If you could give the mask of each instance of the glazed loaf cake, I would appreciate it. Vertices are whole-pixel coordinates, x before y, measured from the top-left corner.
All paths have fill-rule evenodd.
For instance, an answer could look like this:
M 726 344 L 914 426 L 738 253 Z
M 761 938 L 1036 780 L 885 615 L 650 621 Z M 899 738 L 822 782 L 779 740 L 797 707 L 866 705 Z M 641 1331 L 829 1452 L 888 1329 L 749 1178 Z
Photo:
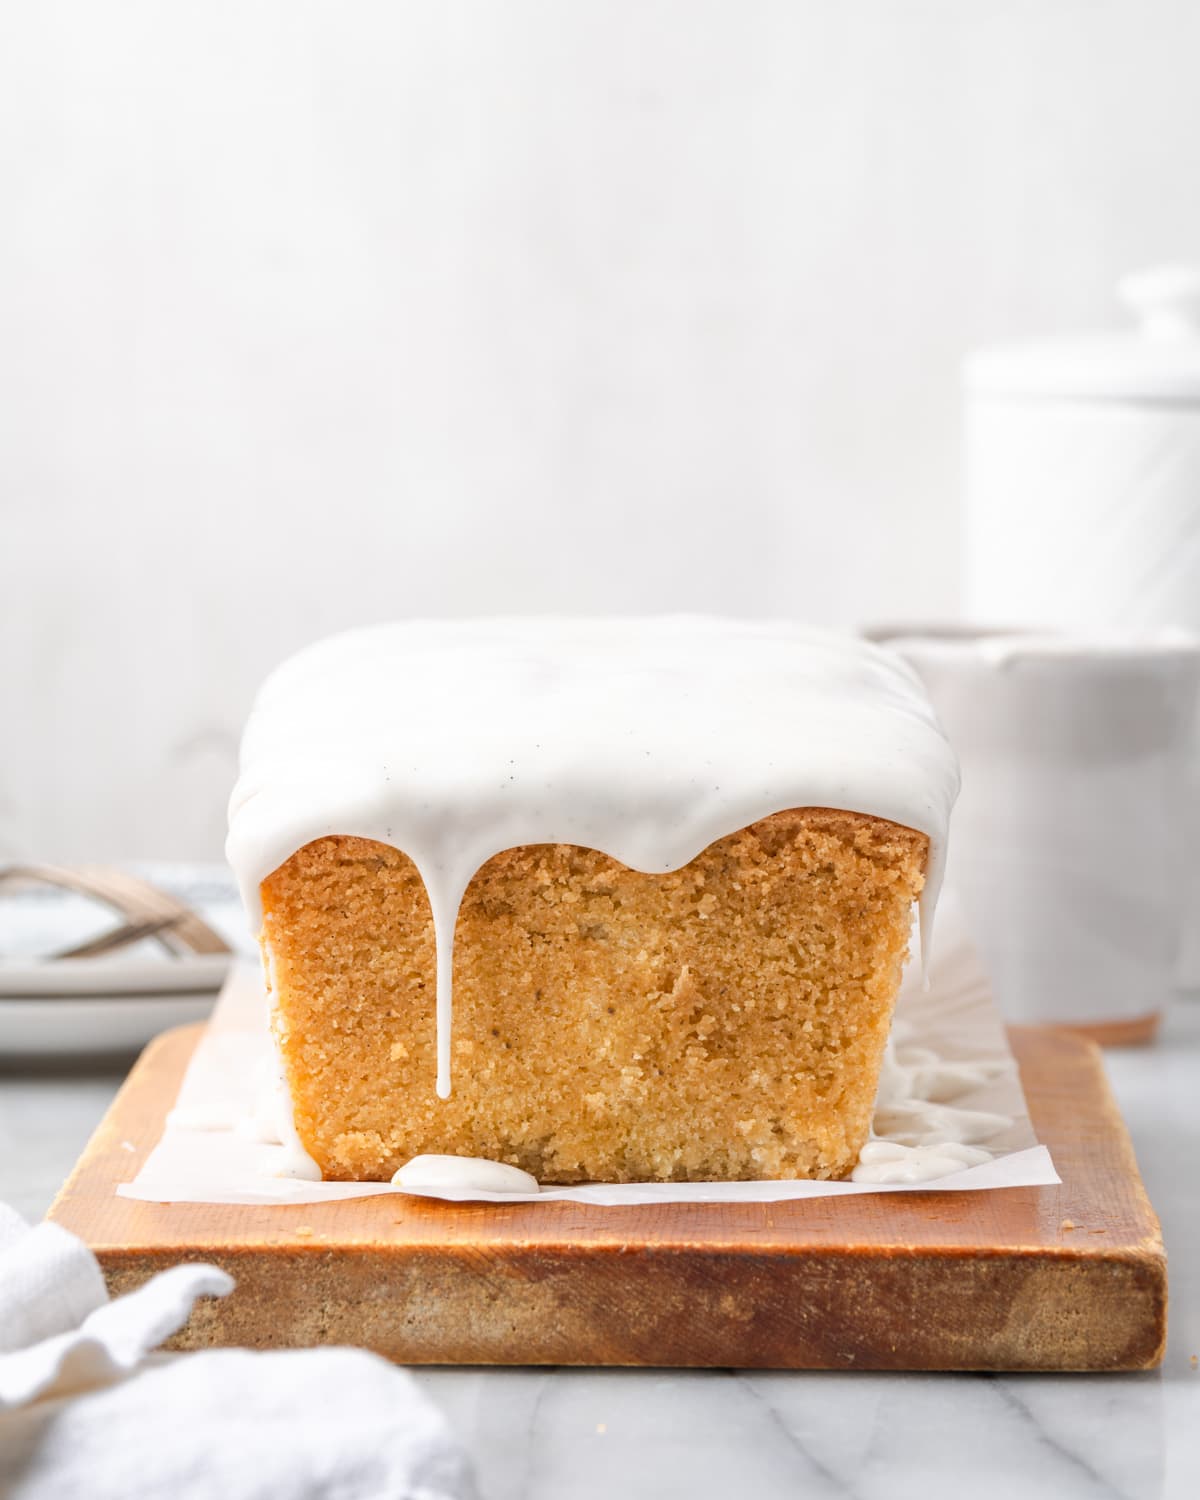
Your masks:
M 278 1047 L 299 1141 L 326 1178 L 384 1180 L 422 1152 L 486 1158 L 520 1167 L 545 1182 L 841 1177 L 854 1166 L 867 1132 L 916 900 L 932 901 L 957 776 L 954 759 L 910 670 L 877 647 L 790 627 L 704 620 L 434 622 L 381 627 L 324 642 L 287 663 L 264 685 L 244 738 L 242 775 L 232 803 L 229 850 L 262 941 Z

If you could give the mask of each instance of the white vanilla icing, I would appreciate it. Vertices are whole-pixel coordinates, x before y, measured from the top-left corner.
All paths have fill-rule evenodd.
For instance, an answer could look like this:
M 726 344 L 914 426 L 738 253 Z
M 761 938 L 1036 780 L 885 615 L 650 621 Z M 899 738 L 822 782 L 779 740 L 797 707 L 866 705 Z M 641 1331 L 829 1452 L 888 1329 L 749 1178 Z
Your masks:
M 880 816 L 928 834 L 932 847 L 921 909 L 924 954 L 942 873 L 949 813 L 958 789 L 958 766 L 913 669 L 892 653 L 867 643 L 786 623 L 664 617 L 651 619 L 419 621 L 364 629 L 320 642 L 284 663 L 262 686 L 243 739 L 240 777 L 231 800 L 228 853 L 254 924 L 260 923 L 259 883 L 301 846 L 328 834 L 355 835 L 392 844 L 413 859 L 430 895 L 437 954 L 438 1094 L 450 1090 L 452 944 L 459 904 L 473 875 L 492 855 L 520 844 L 564 843 L 593 848 L 645 873 L 678 869 L 715 841 L 770 814 L 794 807 L 822 806 Z
M 243 1138 L 272 1148 L 264 1157 L 263 1173 L 279 1178 L 318 1182 L 324 1179 L 321 1169 L 304 1147 L 295 1124 L 294 1111 L 278 1037 L 273 1026 L 268 1037 L 268 1050 L 255 1066 L 251 1112 L 240 1115 L 235 1124 L 236 1133 Z M 269 947 L 264 945 L 267 970 L 268 996 L 275 991 L 274 959 Z
M 933 1049 L 910 1042 L 911 1026 L 898 1019 L 895 1023 L 883 1060 L 877 1096 L 877 1109 L 896 1107 L 913 1100 L 939 1104 L 947 1104 L 1013 1070 L 1016 1065 L 1009 1059 L 951 1061 L 941 1058 Z
M 877 1106 L 874 1127 L 877 1133 L 892 1142 L 915 1148 L 950 1140 L 969 1145 L 985 1142 L 1013 1123 L 1009 1116 L 971 1109 L 963 1109 L 922 1099 L 913 1099 L 885 1106 Z
M 304 1181 L 322 1181 L 321 1169 L 305 1148 L 296 1129 L 292 1102 L 277 1045 L 272 1037 L 271 1050 L 258 1067 L 253 1112 L 237 1122 L 237 1131 L 243 1138 L 281 1149 L 271 1153 L 266 1169 L 269 1175 Z
M 391 1183 L 404 1189 L 439 1192 L 475 1192 L 508 1193 L 526 1195 L 539 1193 L 538 1180 L 530 1174 L 514 1166 L 488 1159 L 439 1154 L 422 1154 L 412 1158 L 393 1175 Z
M 910 1147 L 883 1140 L 870 1140 L 862 1147 L 859 1162 L 851 1173 L 851 1181 L 870 1184 L 917 1183 L 935 1180 L 985 1163 L 993 1159 L 988 1152 L 965 1144 L 949 1141 L 918 1147 Z
M 1016 1068 L 1011 1060 L 953 1061 L 942 1058 L 928 1048 L 908 1042 L 905 1028 L 898 1022 L 885 1050 L 877 1093 L 871 1138 L 863 1147 L 850 1179 L 857 1182 L 877 1184 L 928 1182 L 992 1160 L 991 1153 L 979 1147 L 1013 1125 L 1010 1115 L 959 1106 L 953 1102 Z

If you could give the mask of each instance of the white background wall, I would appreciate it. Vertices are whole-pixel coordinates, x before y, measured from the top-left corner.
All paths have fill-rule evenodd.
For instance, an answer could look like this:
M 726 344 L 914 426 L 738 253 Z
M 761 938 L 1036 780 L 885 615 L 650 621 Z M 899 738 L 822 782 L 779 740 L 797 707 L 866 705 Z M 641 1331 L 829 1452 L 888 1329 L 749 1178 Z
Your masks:
M 1113 279 L 1143 262 L 1200 255 L 1200 7 L 1185 0 L 513 0 L 145 4 L 7 3 L 0 62 L 0 854 L 103 858 L 218 854 L 239 726 L 258 678 L 282 655 L 318 633 L 414 612 L 707 609 L 795 614 L 830 623 L 953 612 L 957 597 L 957 362 L 974 343 L 1108 321 Z

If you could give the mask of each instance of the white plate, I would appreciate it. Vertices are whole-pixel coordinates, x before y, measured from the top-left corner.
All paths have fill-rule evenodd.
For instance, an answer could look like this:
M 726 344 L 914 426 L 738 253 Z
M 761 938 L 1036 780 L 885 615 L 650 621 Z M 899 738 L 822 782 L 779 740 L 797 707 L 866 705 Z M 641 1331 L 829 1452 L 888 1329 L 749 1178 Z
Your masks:
M 132 996 L 161 998 L 185 994 L 209 993 L 214 996 L 223 983 L 233 955 L 207 954 L 170 958 L 160 953 L 144 956 L 115 954 L 92 959 L 84 958 L 50 962 L 34 959 L 0 959 L 0 996 L 22 999 L 67 996 L 121 997 Z
M 216 1000 L 216 991 L 203 994 L 149 993 L 123 997 L 53 998 L 0 999 L 0 1067 L 17 1060 L 134 1052 L 165 1029 L 206 1019 Z
M 0 902 L 0 955 L 0 1000 L 0 1068 L 27 1065 L 37 1059 L 81 1059 L 87 1056 L 130 1056 L 163 1030 L 207 1019 L 233 955 L 169 955 L 154 937 L 121 951 L 75 960 L 47 961 L 42 955 L 99 935 L 112 925 L 113 914 L 75 893 L 48 888 L 9 891 Z M 245 919 L 230 875 L 220 867 L 154 865 L 139 868 L 138 873 L 191 906 L 234 945 L 241 941 L 252 958 L 254 949 L 245 936 Z

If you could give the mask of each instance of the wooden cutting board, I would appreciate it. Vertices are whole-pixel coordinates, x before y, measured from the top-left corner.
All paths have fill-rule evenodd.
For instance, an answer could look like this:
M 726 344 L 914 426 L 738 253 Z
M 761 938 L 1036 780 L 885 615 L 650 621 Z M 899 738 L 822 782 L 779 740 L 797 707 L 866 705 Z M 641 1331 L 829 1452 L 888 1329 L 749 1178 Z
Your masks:
M 227 1299 L 202 1301 L 173 1347 L 361 1345 L 404 1363 L 556 1364 L 939 1370 L 1132 1370 L 1159 1364 L 1165 1340 L 1166 1264 L 1160 1233 L 1095 1045 L 1070 1035 L 1026 1027 L 1011 1032 L 1034 1125 L 1064 1180 L 1061 1187 L 874 1195 L 768 1204 L 672 1205 L 602 1208 L 573 1204 L 451 1204 L 390 1194 L 325 1204 L 265 1207 L 143 1203 L 116 1197 L 115 1184 L 132 1178 L 159 1136 L 201 1028 L 168 1032 L 147 1048 L 49 1213 L 93 1246 L 115 1295 L 180 1259 L 213 1261 L 233 1274 L 238 1287 Z

